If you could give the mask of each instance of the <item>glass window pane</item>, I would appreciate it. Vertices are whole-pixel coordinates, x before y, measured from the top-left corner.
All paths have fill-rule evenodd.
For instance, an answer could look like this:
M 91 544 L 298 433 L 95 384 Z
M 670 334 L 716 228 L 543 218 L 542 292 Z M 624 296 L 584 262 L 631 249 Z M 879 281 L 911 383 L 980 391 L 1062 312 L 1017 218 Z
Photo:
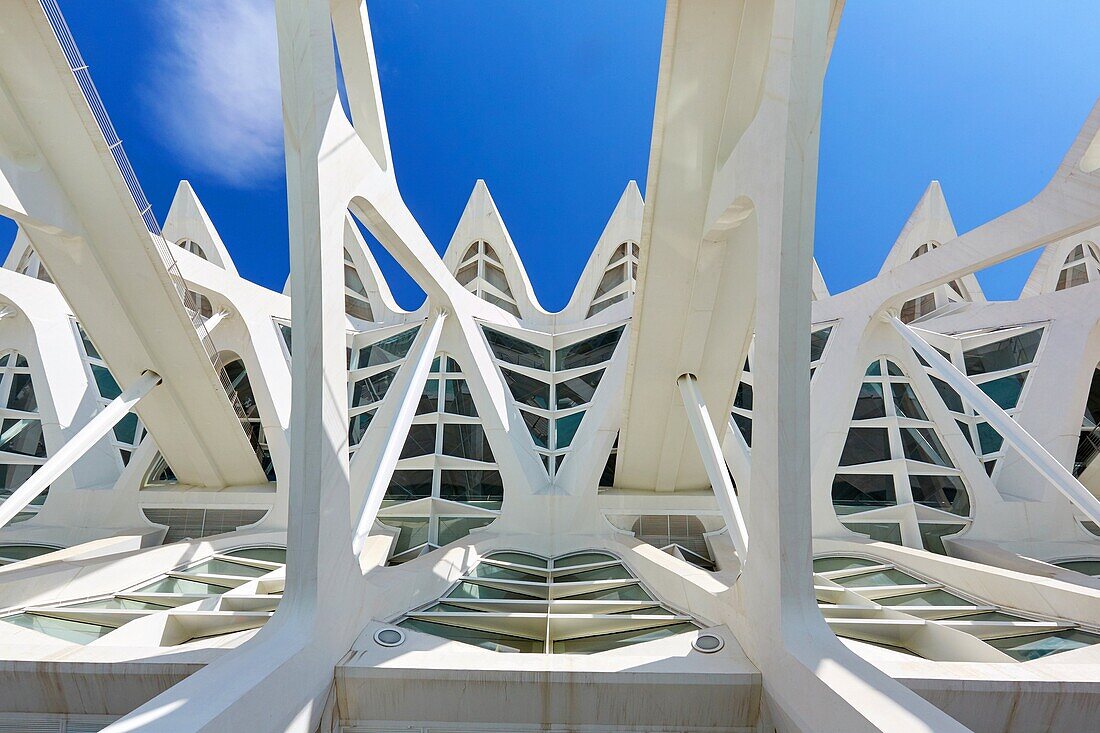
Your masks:
M 910 460 L 938 465 L 946 467 L 953 467 L 944 448 L 933 430 L 929 428 L 916 428 L 904 427 L 900 430 L 903 449 L 906 458 Z
M 24 613 L 14 615 L 4 617 L 0 620 L 28 629 L 35 631 L 69 642 L 79 644 L 86 644 L 97 639 L 114 630 L 114 627 Z
M 394 471 L 388 488 L 383 501 L 383 506 L 388 506 L 399 503 L 430 497 L 432 493 L 433 474 L 432 470 L 399 470 Z
M 420 327 L 415 327 L 409 330 L 367 346 L 360 349 L 358 355 L 357 368 L 362 368 L 384 364 L 405 358 Z
M 890 597 L 877 600 L 875 601 L 885 606 L 903 606 L 925 607 L 948 606 L 972 606 L 971 602 L 949 592 L 939 589 Z
M 1019 661 L 1028 661 L 1059 653 L 1089 646 L 1100 642 L 1100 636 L 1076 629 L 1071 629 L 1048 634 L 1037 634 L 999 639 L 987 639 L 984 641 Z
M 570 445 L 578 429 L 585 412 L 578 412 L 555 420 L 555 429 L 556 433 L 555 446 L 558 449 L 566 448 Z
M 443 424 L 443 454 L 477 461 L 494 462 L 494 456 L 485 435 L 483 427 L 478 424 Z
M 526 600 L 537 599 L 537 591 L 532 589 L 529 593 L 523 593 L 516 589 L 506 590 L 469 582 L 461 582 L 445 596 L 449 598 L 475 600 L 479 599 L 506 600 Z
M 560 371 L 599 364 L 611 358 L 624 328 L 620 327 L 574 344 L 556 350 L 556 369 Z
M 890 459 L 890 454 L 888 432 L 886 428 L 865 428 L 853 427 L 849 430 L 846 442 L 840 461 L 841 466 L 876 462 Z
M 969 375 L 990 373 L 1031 363 L 1034 359 L 1044 330 L 1040 328 L 1033 331 L 972 349 L 964 352 L 965 371 Z
M 225 553 L 230 556 L 247 558 L 283 564 L 286 564 L 286 549 L 279 547 L 251 547 L 238 549 Z
M 519 638 L 493 632 L 470 629 L 412 618 L 408 618 L 397 624 L 404 628 L 429 634 L 434 636 L 499 652 L 513 652 L 542 653 L 544 649 L 544 641 Z
M 868 382 L 862 384 L 853 413 L 854 420 L 884 417 L 886 413 L 883 396 L 882 385 L 878 383 Z
M 437 520 L 439 525 L 438 534 L 438 544 L 442 546 L 458 540 L 466 536 L 472 531 L 488 525 L 493 521 L 495 517 L 441 517 Z
M 415 414 L 419 415 L 433 413 L 438 410 L 439 379 L 427 379 L 422 394 L 417 406 Z
M 920 585 L 924 582 L 897 569 L 888 569 L 865 574 L 841 578 L 833 581 L 843 586 L 851 588 L 864 587 L 882 587 L 916 585 Z
M 550 354 L 548 350 L 503 333 L 487 328 L 482 329 L 496 357 L 504 362 L 546 371 L 550 370 Z
M 866 558 L 846 557 L 835 556 L 837 557 L 827 557 L 815 558 L 813 561 L 813 571 L 816 573 L 823 573 L 840 570 L 846 570 L 855 568 L 872 566 L 881 564 L 880 561 Z
M 544 448 L 548 447 L 549 421 L 547 418 L 543 417 L 521 410 L 520 413 L 531 435 L 535 445 Z
M 494 470 L 441 470 L 440 498 L 452 501 L 472 504 L 487 509 L 499 509 L 503 503 L 504 489 L 500 473 Z
M 887 371 L 888 375 L 892 376 L 896 376 L 900 377 L 905 376 L 901 369 L 893 362 L 889 360 L 886 361 Z
M 41 421 L 36 419 L 4 419 L 0 428 L 0 451 L 22 455 L 46 458 L 46 450 Z
M 352 417 L 349 422 L 349 445 L 353 446 L 357 445 L 362 441 L 375 413 L 373 409 Z
M 733 414 L 732 418 L 737 426 L 745 441 L 745 442 L 750 448 L 752 444 L 752 422 L 751 418 L 738 414 Z
M 9 396 L 7 405 L 8 409 L 18 410 L 26 412 L 37 412 L 37 404 L 30 374 L 13 374 Z
M 605 580 L 616 580 L 629 579 L 633 577 L 622 565 L 614 565 L 606 567 L 590 569 L 568 574 L 555 574 L 554 583 L 582 582 Z
M 444 400 L 444 412 L 451 414 L 476 417 L 477 413 L 468 384 L 465 380 L 447 379 L 445 383 Z
M 399 458 L 405 458 L 431 454 L 435 454 L 436 432 L 436 424 L 412 424 Z
M 93 363 L 90 367 L 97 385 L 100 394 L 104 399 L 113 400 L 121 394 L 122 390 L 107 368 Z
M 1071 560 L 1053 563 L 1059 567 L 1095 577 L 1100 577 L 1100 560 Z M 7 556 L 6 548 L 0 548 L 0 555 Z
M 555 557 L 554 564 L 555 569 L 567 568 L 606 562 L 616 562 L 617 558 L 607 553 L 599 552 L 584 552 L 556 558 Z
M 984 455 L 996 452 L 1001 448 L 1003 441 L 1002 436 L 991 426 L 987 423 L 983 422 L 979 422 L 976 426 L 982 454 Z
M 544 409 L 549 409 L 550 393 L 550 384 L 507 369 L 501 369 L 505 380 L 517 403 Z
M 474 578 L 497 580 L 507 580 L 538 583 L 546 583 L 546 578 L 540 575 L 524 572 L 518 569 L 502 567 L 486 563 L 480 563 L 467 575 Z
M 168 593 L 186 595 L 220 595 L 229 589 L 222 586 L 185 579 L 165 577 L 140 588 L 133 593 Z
M 511 292 L 505 272 L 500 268 L 487 262 L 485 264 L 485 278 L 487 282 L 498 290 L 507 295 L 511 296 Z
M 910 384 L 905 384 L 893 383 L 891 387 L 895 405 L 898 415 L 919 420 L 928 420 L 927 416 L 915 394 L 914 390 Z
M 124 416 L 120 422 L 116 424 L 113 430 L 116 440 L 123 443 L 133 445 L 137 436 L 138 424 L 137 414 L 129 413 Z
M 378 517 L 378 521 L 400 531 L 392 551 L 392 555 L 397 555 L 428 543 L 429 517 L 386 517 Z
M 866 536 L 873 540 L 902 545 L 900 524 L 894 523 L 844 523 L 845 527 L 852 531 Z
M 548 560 L 537 556 L 521 552 L 507 551 L 501 552 L 494 552 L 488 555 L 487 558 L 503 562 L 539 568 L 544 568 L 548 567 Z
M 919 526 L 922 542 L 924 549 L 937 554 L 948 555 L 942 539 L 947 536 L 956 534 L 962 531 L 967 525 L 957 524 L 920 523 Z
M 753 390 L 751 385 L 741 382 L 738 385 L 733 406 L 750 412 L 753 408 Z
M 1016 407 L 1025 382 L 1028 375 L 1028 371 L 1000 378 L 979 384 L 979 388 L 989 396 L 997 405 L 1006 410 Z
M 880 361 L 876 359 L 869 365 L 865 371 L 865 376 L 881 376 L 881 368 Z
M 557 384 L 555 400 L 556 408 L 560 410 L 580 406 L 591 401 L 605 370 L 601 369 Z
M 597 288 L 594 298 L 604 295 L 627 280 L 626 271 L 626 264 L 613 267 L 607 270 Z
M 683 622 L 649 629 L 628 631 L 602 635 L 563 640 L 553 642 L 553 653 L 589 654 L 612 650 L 635 644 L 646 642 L 696 630 L 695 624 Z
M 963 516 L 970 516 L 970 504 L 968 494 L 961 481 L 958 477 L 950 476 L 934 476 L 910 475 L 909 479 L 913 496 L 914 502 L 922 505 L 931 507 Z
M 456 274 L 456 277 L 460 285 L 464 286 L 470 283 L 477 277 L 478 267 L 478 263 L 475 261 L 459 269 Z
M 821 360 L 833 327 L 831 326 L 811 332 L 810 338 L 810 359 L 811 363 Z
M 833 479 L 832 490 L 832 499 L 834 508 L 838 514 L 844 515 L 897 504 L 893 478 L 891 475 L 857 474 L 839 474 Z
M 352 389 L 351 408 L 369 405 L 382 400 L 387 393 L 398 372 L 396 367 L 355 382 Z

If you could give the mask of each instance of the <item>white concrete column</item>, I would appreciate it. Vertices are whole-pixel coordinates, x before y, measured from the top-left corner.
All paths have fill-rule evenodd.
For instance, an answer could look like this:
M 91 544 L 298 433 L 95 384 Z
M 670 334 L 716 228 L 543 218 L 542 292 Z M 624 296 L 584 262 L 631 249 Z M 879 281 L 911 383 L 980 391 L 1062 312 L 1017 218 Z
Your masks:
M 892 316 L 890 320 L 894 327 L 907 343 L 929 363 L 939 376 L 968 401 L 983 418 L 1030 464 L 1091 520 L 1100 524 L 1100 500 L 1090 492 L 1028 432 L 1002 409 L 972 381 L 918 335 L 914 329 Z
M 729 534 L 742 564 L 747 560 L 748 533 L 717 435 L 699 389 L 697 380 L 692 374 L 683 374 L 677 380 L 690 425 L 715 496 L 722 510 Z
M 12 519 L 72 466 L 90 449 L 122 420 L 139 401 L 151 392 L 154 387 L 161 383 L 161 377 L 152 371 L 146 371 L 116 398 L 93 418 L 52 456 L 5 501 L 0 506 L 0 528 L 6 526 Z

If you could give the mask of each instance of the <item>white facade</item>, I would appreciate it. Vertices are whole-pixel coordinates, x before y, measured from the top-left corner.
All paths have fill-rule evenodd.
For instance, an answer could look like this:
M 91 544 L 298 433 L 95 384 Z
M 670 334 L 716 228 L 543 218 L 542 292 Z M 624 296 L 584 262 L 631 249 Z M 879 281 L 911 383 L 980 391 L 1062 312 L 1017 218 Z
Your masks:
M 0 282 L 0 731 L 736 731 L 1074 731 L 1095 729 L 1100 687 L 1100 274 L 1100 105 L 1093 109 L 1050 183 L 1030 202 L 959 237 L 938 182 L 931 182 L 872 281 L 832 296 L 811 258 L 821 86 L 843 2 L 792 0 L 744 3 L 668 2 L 646 199 L 628 182 L 565 308 L 556 314 L 541 307 L 490 190 L 479 180 L 441 257 L 403 203 L 395 179 L 365 3 L 354 0 L 277 0 L 289 190 L 291 275 L 283 294 L 244 281 L 194 189 L 184 180 L 162 225 L 152 216 L 54 0 L 11 0 L 0 22 L 0 213 L 20 225 Z M 1018 301 L 987 302 L 973 273 L 1037 248 L 1043 252 Z M 375 258 L 383 246 L 428 296 L 413 313 L 397 306 Z M 338 98 L 332 41 L 338 45 L 351 120 Z

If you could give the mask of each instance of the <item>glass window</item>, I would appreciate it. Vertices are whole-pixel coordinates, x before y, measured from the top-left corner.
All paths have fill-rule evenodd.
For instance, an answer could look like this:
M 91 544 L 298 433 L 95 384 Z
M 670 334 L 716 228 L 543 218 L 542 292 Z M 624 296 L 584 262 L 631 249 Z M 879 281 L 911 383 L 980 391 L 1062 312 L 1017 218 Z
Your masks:
M 430 497 L 432 494 L 433 474 L 432 470 L 399 470 L 394 471 L 383 502 L 383 506 Z
M 354 408 L 369 405 L 382 400 L 386 395 L 390 386 L 397 375 L 398 367 L 384 371 L 367 378 L 354 382 L 352 390 L 352 397 L 350 407 Z
M 22 455 L 46 458 L 46 450 L 41 421 L 36 419 L 9 419 L 5 418 L 0 429 L 0 451 Z
M 468 384 L 465 380 L 446 379 L 445 383 L 444 400 L 444 412 L 451 414 L 476 417 L 477 413 Z
M 496 357 L 502 361 L 509 363 L 545 371 L 550 371 L 550 354 L 548 350 L 511 336 L 488 328 L 482 329 Z
M 832 325 L 825 328 L 813 331 L 810 336 L 810 359 L 811 363 L 815 362 L 821 359 L 832 331 Z
M 557 384 L 555 400 L 556 408 L 560 410 L 580 406 L 591 401 L 605 370 L 601 369 Z
M 357 445 L 362 441 L 375 413 L 374 409 L 352 417 L 349 422 L 349 445 Z
M 1 618 L 0 620 L 28 629 L 35 631 L 69 642 L 79 644 L 86 644 L 97 639 L 114 630 L 114 627 L 68 620 L 26 613 L 22 613 Z
M 624 328 L 622 326 L 599 335 L 556 350 L 556 369 L 560 371 L 599 364 L 611 358 Z
M 816 558 L 813 561 L 813 571 L 816 573 L 824 573 L 841 570 L 847 570 L 856 568 L 873 566 L 881 564 L 880 561 L 864 558 L 835 556 Z
M 544 448 L 548 447 L 549 425 L 549 419 L 521 410 L 520 413 L 536 445 Z
M 554 568 L 558 570 L 566 568 L 609 562 L 617 562 L 617 558 L 609 554 L 601 552 L 583 552 L 569 555 L 562 557 L 555 558 L 554 563 Z
M 1044 329 L 1040 328 L 1033 331 L 972 349 L 964 352 L 965 371 L 969 375 L 982 374 L 999 371 L 1029 364 L 1034 360 Z
M 881 376 L 881 366 L 879 360 L 876 359 L 869 365 L 865 371 L 865 376 Z
M 1100 636 L 1077 629 L 1071 629 L 1053 633 L 1037 634 L 996 639 L 985 639 L 987 643 L 1021 662 L 1028 661 L 1059 653 L 1089 646 L 1100 642 Z
M 952 476 L 936 476 L 910 475 L 909 479 L 913 496 L 915 503 L 953 513 L 962 516 L 970 516 L 970 504 L 968 494 L 959 478 Z
M 558 449 L 566 448 L 570 445 L 578 429 L 585 412 L 578 412 L 555 420 L 555 428 L 556 432 L 555 447 Z
M 833 581 L 845 587 L 854 588 L 903 586 L 910 585 L 922 585 L 922 581 L 899 570 L 891 568 L 874 572 L 837 579 Z
M 430 521 L 429 517 L 386 517 L 379 517 L 380 522 L 400 531 L 391 554 L 397 555 L 427 544 Z
M 732 418 L 739 430 L 747 445 L 751 448 L 752 442 L 752 422 L 751 418 L 739 414 L 733 413 Z
M 594 297 L 597 298 L 609 292 L 626 281 L 627 277 L 626 265 L 622 264 L 611 268 L 606 271 L 596 290 Z
M 358 352 L 357 368 L 361 369 L 397 361 L 406 357 L 420 327 L 416 327 L 362 348 Z
M 900 525 L 897 523 L 881 522 L 879 523 L 844 523 L 844 526 L 853 532 L 864 535 L 873 540 L 878 541 L 902 545 Z
M 927 416 L 915 394 L 911 384 L 892 383 L 891 388 L 896 409 L 899 416 L 920 420 L 928 420 Z
M 888 375 L 892 376 L 903 377 L 905 376 L 901 369 L 893 362 L 887 359 L 886 363 Z
M 7 406 L 9 409 L 27 412 L 37 412 L 37 403 L 30 374 L 13 374 Z
M 751 385 L 742 382 L 738 384 L 733 407 L 751 411 L 753 408 L 753 389 Z
M 932 607 L 945 606 L 954 607 L 975 605 L 970 602 L 956 595 L 940 589 L 932 590 L 895 596 L 875 600 L 883 606 L 895 606 Z
M 991 426 L 983 421 L 976 424 L 979 442 L 983 456 L 997 451 L 1001 448 L 1003 441 L 1003 437 Z
M 399 458 L 405 458 L 431 454 L 435 453 L 436 433 L 436 424 L 412 424 Z
M 881 384 L 872 382 L 864 382 L 860 389 L 853 414 L 854 420 L 886 417 L 885 406 Z
M 1100 577 L 1100 560 L 1092 560 L 1087 559 L 1083 560 L 1072 560 L 1053 563 L 1059 567 L 1095 577 Z M 4 548 L 0 548 L 0 555 L 6 555 Z
M 501 369 L 504 378 L 517 403 L 544 409 L 549 409 L 550 393 L 550 384 L 507 369 Z
M 509 568 L 493 565 L 489 563 L 480 563 L 467 575 L 473 578 L 495 580 L 507 580 L 524 582 L 543 583 L 546 579 L 540 575 L 524 572 L 513 568 Z
M 102 398 L 109 400 L 113 400 L 121 395 L 122 391 L 117 382 L 106 367 L 91 363 L 90 367 L 97 385 L 98 390 Z
M 445 470 L 441 471 L 440 497 L 447 500 L 471 504 L 488 509 L 498 509 L 502 506 L 504 490 L 500 474 L 494 470 Z
M 438 517 L 438 542 L 440 546 L 446 545 L 467 536 L 471 531 L 489 525 L 496 517 L 475 517 L 460 516 L 456 517 Z
M 511 296 L 511 291 L 504 270 L 496 266 L 489 263 L 485 263 L 485 278 L 487 282 L 498 290 L 507 295 Z
M 903 449 L 906 458 L 910 460 L 938 465 L 946 467 L 953 467 L 944 448 L 933 430 L 929 428 L 920 428 L 902 427 L 900 430 Z
M 439 391 L 439 379 L 427 379 L 415 412 L 416 415 L 435 413 L 438 409 Z
M 499 652 L 517 652 L 540 653 L 544 652 L 544 641 L 540 639 L 534 640 L 510 636 L 496 632 L 483 631 L 427 621 L 422 619 L 408 618 L 397 624 L 404 628 L 425 633 L 442 638 Z
M 925 549 L 936 554 L 948 555 L 943 542 L 944 537 L 962 532 L 966 525 L 957 524 L 925 523 L 921 522 L 919 526 L 922 543 Z
M 478 424 L 443 424 L 443 454 L 476 461 L 493 462 L 494 456 L 485 435 L 483 427 Z
M 839 474 L 833 479 L 832 490 L 832 500 L 836 512 L 841 515 L 865 511 L 882 507 L 896 505 L 895 487 L 892 475 L 862 474 Z
M 840 461 L 840 465 L 853 465 L 876 462 L 890 459 L 889 439 L 887 429 L 883 428 L 867 428 L 851 427 L 848 433 L 847 440 Z
M 526 553 L 513 551 L 504 551 L 500 552 L 494 552 L 486 557 L 489 559 L 515 564 L 523 565 L 540 568 L 547 568 L 549 563 L 547 559 Z
M 1001 408 L 1007 410 L 1016 407 L 1029 372 L 1022 372 L 981 383 L 977 386 L 984 392 Z
M 456 277 L 460 285 L 466 286 L 477 277 L 478 269 L 479 264 L 475 261 L 459 269 L 456 274 Z

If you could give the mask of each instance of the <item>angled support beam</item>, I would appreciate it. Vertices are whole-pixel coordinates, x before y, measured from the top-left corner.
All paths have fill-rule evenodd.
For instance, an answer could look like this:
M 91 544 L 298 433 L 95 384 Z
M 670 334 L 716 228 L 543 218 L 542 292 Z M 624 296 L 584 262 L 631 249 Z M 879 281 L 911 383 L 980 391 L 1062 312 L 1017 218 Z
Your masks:
M 740 560 L 743 564 L 747 556 L 748 535 L 745 523 L 715 429 L 712 423 L 695 376 L 691 374 L 682 374 L 677 381 L 686 411 L 688 420 L 714 493 L 723 513 L 729 533 Z
M 437 349 L 445 318 L 445 312 L 436 311 L 430 318 L 419 340 L 418 350 L 410 355 L 403 368 L 412 371 L 409 380 L 405 385 L 395 384 L 397 388 L 405 387 L 400 400 L 395 406 L 384 405 L 378 410 L 390 410 L 389 415 L 379 414 L 370 427 L 383 432 L 385 441 L 380 450 L 371 450 L 372 446 L 364 446 L 357 452 L 352 471 L 359 471 L 359 461 L 371 461 L 366 471 L 369 478 L 368 487 L 353 539 L 352 548 L 356 556 L 360 553 L 371 530 L 391 479 L 424 389 Z
M 0 506 L 0 528 L 6 526 L 12 519 L 72 466 L 93 446 L 118 424 L 139 401 L 151 392 L 162 381 L 159 375 L 147 370 L 122 393 L 93 418 L 75 435 L 51 457 L 5 501 Z
M 984 419 L 1005 438 L 1020 454 L 1030 464 L 1091 520 L 1100 524 L 1100 500 L 1087 489 L 1027 431 L 1001 408 L 980 388 L 931 346 L 913 329 L 899 320 L 896 316 L 891 316 L 891 323 L 906 342 L 927 362 L 936 370 L 937 374 L 970 403 Z

